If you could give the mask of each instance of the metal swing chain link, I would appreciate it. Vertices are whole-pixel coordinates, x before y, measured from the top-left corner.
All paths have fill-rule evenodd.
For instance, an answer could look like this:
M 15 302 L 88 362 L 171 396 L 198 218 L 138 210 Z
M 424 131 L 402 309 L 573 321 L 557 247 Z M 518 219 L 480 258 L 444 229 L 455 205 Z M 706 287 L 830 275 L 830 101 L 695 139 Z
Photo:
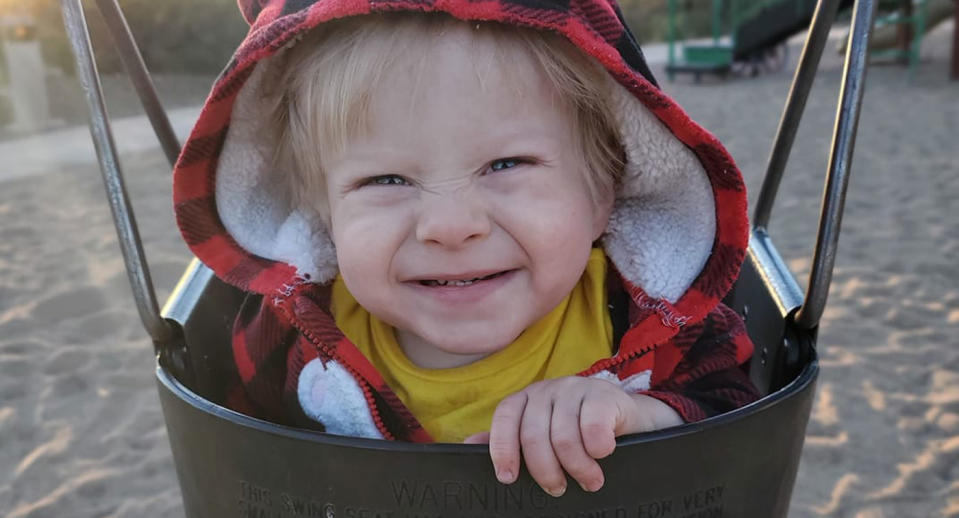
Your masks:
M 112 134 L 81 0 L 60 0 L 66 30 L 76 61 L 78 78 L 84 91 L 90 112 L 90 127 L 122 254 L 140 318 L 145 328 L 158 348 L 173 342 L 175 332 L 169 323 L 161 317 L 149 271 L 132 208 L 124 183 L 115 142 Z

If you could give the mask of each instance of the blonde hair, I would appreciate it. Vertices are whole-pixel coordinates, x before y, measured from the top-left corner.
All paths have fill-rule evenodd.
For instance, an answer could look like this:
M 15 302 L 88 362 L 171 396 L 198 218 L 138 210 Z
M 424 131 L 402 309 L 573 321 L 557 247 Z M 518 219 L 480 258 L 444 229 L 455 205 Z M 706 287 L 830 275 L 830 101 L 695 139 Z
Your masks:
M 471 24 L 474 38 L 492 42 L 497 50 L 498 66 L 510 67 L 509 52 L 521 51 L 529 55 L 554 87 L 559 99 L 569 111 L 578 134 L 587 170 L 585 182 L 595 204 L 611 201 L 623 169 L 624 155 L 604 85 L 608 83 L 604 69 L 561 36 L 550 32 L 486 22 L 466 22 L 444 15 L 416 13 L 392 13 L 353 17 L 329 22 L 309 32 L 290 49 L 273 59 L 264 92 L 272 107 L 272 120 L 268 121 L 277 141 L 273 160 L 275 168 L 292 173 L 289 196 L 296 206 L 316 210 L 328 221 L 322 153 L 341 154 L 351 138 L 365 131 L 372 97 L 391 64 L 402 56 L 425 56 L 437 37 L 457 24 Z

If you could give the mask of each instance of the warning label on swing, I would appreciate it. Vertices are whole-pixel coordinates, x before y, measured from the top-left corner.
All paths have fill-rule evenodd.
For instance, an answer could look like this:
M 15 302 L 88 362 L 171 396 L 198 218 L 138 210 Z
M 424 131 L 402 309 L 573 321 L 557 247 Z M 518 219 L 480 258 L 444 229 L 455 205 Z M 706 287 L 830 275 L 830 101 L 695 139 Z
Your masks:
M 715 518 L 723 516 L 723 502 L 724 486 L 722 485 L 695 491 L 672 498 L 656 500 L 639 504 L 634 518 Z
M 278 491 L 245 481 L 239 481 L 238 515 L 243 518 L 443 518 L 447 517 L 488 518 L 507 516 L 522 518 L 718 518 L 723 516 L 725 486 L 720 485 L 638 503 L 625 503 L 619 498 L 611 499 L 610 505 L 581 510 L 567 499 L 550 497 L 534 483 L 509 485 L 474 483 L 459 481 L 392 481 L 388 483 L 388 494 L 370 495 L 361 502 L 333 502 L 284 491 Z

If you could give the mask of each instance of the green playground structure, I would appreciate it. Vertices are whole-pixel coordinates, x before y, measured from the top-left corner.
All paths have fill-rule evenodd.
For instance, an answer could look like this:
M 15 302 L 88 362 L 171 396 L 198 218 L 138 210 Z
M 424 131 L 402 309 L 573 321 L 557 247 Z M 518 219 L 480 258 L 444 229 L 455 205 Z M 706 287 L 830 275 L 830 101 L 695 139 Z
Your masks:
M 711 0 L 712 21 L 711 26 L 712 42 L 683 42 L 682 47 L 682 56 L 677 56 L 677 45 L 682 36 L 678 21 L 680 14 L 680 0 L 668 0 L 669 20 L 668 35 L 669 47 L 667 73 L 671 80 L 679 72 L 693 73 L 697 81 L 703 73 L 710 73 L 724 76 L 733 71 L 751 76 L 763 71 L 779 70 L 786 63 L 787 53 L 785 43 L 790 36 L 808 27 L 816 7 L 816 0 Z M 840 9 L 850 6 L 852 2 L 845 0 L 840 3 Z
M 724 76 L 733 73 L 750 76 L 781 69 L 785 64 L 787 57 L 786 39 L 807 28 L 812 19 L 817 2 L 813 0 L 711 0 L 711 40 L 684 40 L 679 21 L 682 1 L 688 5 L 689 0 L 668 0 L 668 60 L 666 70 L 671 81 L 677 73 L 692 73 L 697 81 L 706 73 Z M 899 48 L 873 53 L 875 57 L 894 56 L 914 67 L 918 62 L 921 39 L 926 29 L 927 0 L 881 0 L 879 6 L 880 13 L 876 18 L 876 28 L 892 25 L 899 27 L 903 35 L 903 42 Z M 841 0 L 838 7 L 840 11 L 852 6 L 852 0 Z
M 878 8 L 881 12 L 876 18 L 874 24 L 874 33 L 880 37 L 871 47 L 871 57 L 876 58 L 893 58 L 908 65 L 910 74 L 914 73 L 920 57 L 920 48 L 923 35 L 936 24 L 948 18 L 952 12 L 953 3 L 948 0 L 880 0 Z

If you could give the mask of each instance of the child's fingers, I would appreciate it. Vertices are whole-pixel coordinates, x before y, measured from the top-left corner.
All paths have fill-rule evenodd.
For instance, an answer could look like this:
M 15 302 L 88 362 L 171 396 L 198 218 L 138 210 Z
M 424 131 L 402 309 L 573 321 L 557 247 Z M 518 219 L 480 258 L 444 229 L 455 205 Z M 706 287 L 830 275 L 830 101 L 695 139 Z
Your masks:
M 553 449 L 550 434 L 550 427 L 553 402 L 551 393 L 541 393 L 531 392 L 523 416 L 519 437 L 526 466 L 532 477 L 546 492 L 555 497 L 561 496 L 566 491 L 566 477 Z
M 562 398 L 554 403 L 550 431 L 553 449 L 563 469 L 586 491 L 592 492 L 600 489 L 605 481 L 600 465 L 586 452 L 580 431 L 580 415 L 582 398 L 578 397 Z
M 595 459 L 603 458 L 611 454 L 615 448 L 615 430 L 618 417 L 617 405 L 611 403 L 608 398 L 598 399 L 587 396 L 581 407 L 579 425 L 582 442 L 588 455 Z
M 471 435 L 463 440 L 464 444 L 489 444 L 490 431 L 484 431 Z
M 521 421 L 527 402 L 527 393 L 520 392 L 503 399 L 497 407 L 492 418 L 491 427 L 489 434 L 489 447 L 491 458 L 497 478 L 500 482 L 508 484 L 515 481 L 519 472 L 520 452 L 520 444 L 519 437 Z

